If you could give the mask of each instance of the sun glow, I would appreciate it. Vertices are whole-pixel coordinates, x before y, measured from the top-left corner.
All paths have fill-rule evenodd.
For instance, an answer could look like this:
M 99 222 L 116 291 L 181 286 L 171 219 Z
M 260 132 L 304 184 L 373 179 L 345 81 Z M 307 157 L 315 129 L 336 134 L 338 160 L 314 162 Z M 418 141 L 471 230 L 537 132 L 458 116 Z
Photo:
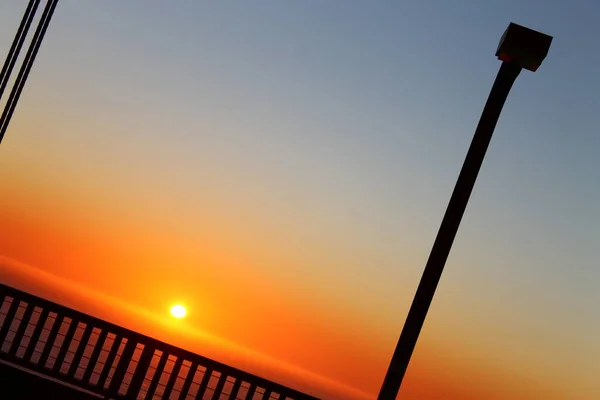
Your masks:
M 170 310 L 172 316 L 179 319 L 186 317 L 187 311 L 185 307 L 179 304 L 175 304 L 177 305 L 172 306 Z

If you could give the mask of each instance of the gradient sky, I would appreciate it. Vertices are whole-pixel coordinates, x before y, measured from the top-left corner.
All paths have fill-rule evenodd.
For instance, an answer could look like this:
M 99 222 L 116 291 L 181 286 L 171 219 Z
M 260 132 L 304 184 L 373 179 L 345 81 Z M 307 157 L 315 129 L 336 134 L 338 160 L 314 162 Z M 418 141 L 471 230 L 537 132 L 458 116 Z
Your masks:
M 555 36 L 548 58 L 535 74 L 524 70 L 509 96 L 411 364 L 404 389 L 407 398 L 597 399 L 600 392 L 600 267 L 600 120 L 599 116 L 600 68 L 600 3 L 593 0 L 421 1 L 262 1 L 248 2 L 61 0 L 0 151 L 0 255 L 162 316 L 174 300 L 190 305 L 189 325 L 372 396 L 377 393 L 481 111 L 499 65 L 493 54 L 503 30 L 512 21 Z M 21 0 L 3 0 L 0 5 L 0 50 L 7 52 L 27 2 Z

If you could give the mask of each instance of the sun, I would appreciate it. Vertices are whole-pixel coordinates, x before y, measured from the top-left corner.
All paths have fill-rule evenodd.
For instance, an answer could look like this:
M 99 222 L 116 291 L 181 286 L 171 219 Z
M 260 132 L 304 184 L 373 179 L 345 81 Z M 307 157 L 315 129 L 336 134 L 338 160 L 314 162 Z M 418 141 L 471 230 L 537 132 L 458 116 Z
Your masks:
M 173 306 L 172 306 L 170 310 L 172 316 L 179 319 L 183 318 L 186 316 L 187 312 L 186 308 L 183 305 L 177 304 Z

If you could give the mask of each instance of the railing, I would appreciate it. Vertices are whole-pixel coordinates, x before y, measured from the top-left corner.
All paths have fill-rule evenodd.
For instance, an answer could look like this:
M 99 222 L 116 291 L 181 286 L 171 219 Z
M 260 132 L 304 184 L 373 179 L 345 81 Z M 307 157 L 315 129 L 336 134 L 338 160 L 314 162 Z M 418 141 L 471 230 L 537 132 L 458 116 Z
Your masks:
M 316 398 L 204 357 L 38 297 L 0 283 L 0 359 L 60 381 L 100 395 L 107 399 L 150 399 L 177 400 L 181 399 L 224 400 L 316 400 Z

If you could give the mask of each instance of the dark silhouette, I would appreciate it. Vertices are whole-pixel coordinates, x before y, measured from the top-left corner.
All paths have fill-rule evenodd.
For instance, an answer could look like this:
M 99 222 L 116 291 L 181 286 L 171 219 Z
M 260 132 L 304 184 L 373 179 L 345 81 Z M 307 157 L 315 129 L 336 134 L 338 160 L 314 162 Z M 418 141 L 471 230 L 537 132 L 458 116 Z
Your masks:
M 120 399 L 152 399 L 155 395 L 163 399 L 186 399 L 189 394 L 196 399 L 213 398 L 242 399 L 317 400 L 317 398 L 160 341 L 13 288 L 0 283 L 0 375 L 3 379 L 0 388 L 0 398 L 8 400 L 7 396 L 12 393 L 15 399 L 87 399 L 91 398 Z
M 23 89 L 42 42 L 51 19 L 57 4 L 59 0 L 48 0 L 29 47 L 24 60 L 4 109 L 0 118 L 0 144 L 3 139 Z M 0 100 L 3 94 L 27 34 L 40 2 L 40 0 L 30 0 L 20 25 L 18 29 L 0 74 Z
M 414 298 L 377 400 L 395 400 L 397 396 L 404 376 L 440 279 L 463 215 L 504 104 L 512 87 L 522 68 L 535 72 L 548 53 L 552 37 L 515 24 L 511 23 L 502 38 L 496 54 L 502 63 L 483 111 L 451 197 Z

